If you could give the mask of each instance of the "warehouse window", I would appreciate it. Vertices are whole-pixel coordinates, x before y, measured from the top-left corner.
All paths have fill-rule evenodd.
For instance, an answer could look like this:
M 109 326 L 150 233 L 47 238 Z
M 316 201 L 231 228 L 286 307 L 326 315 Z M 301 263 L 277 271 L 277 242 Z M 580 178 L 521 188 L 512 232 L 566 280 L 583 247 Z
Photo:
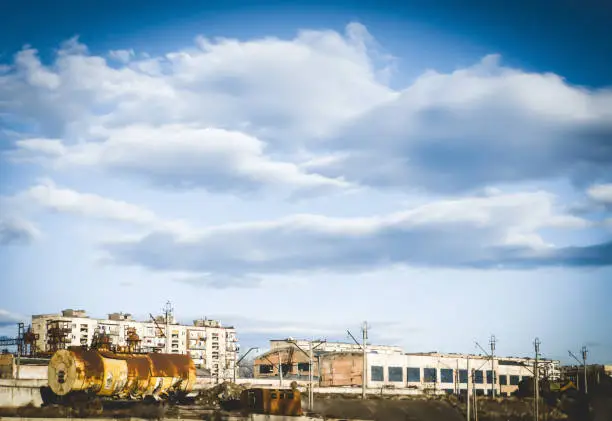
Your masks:
M 388 375 L 389 381 L 394 382 L 403 382 L 403 368 L 401 367 L 388 367 Z
M 272 365 L 260 365 L 259 368 L 259 373 L 262 374 L 269 374 L 273 372 L 273 368 Z
M 284 363 L 282 364 L 281 365 L 283 373 L 284 374 L 290 373 L 292 370 L 292 364 Z
M 451 369 L 441 369 L 440 371 L 441 383 L 453 383 L 453 370 Z
M 461 370 L 459 370 L 459 382 L 463 384 L 467 384 L 468 382 L 468 371 L 463 369 Z
M 309 363 L 298 363 L 298 371 L 309 371 Z
M 533 378 L 530 376 L 522 376 L 522 380 L 529 380 Z
M 374 381 L 384 381 L 384 376 L 383 367 L 381 366 L 372 366 L 371 369 L 371 380 Z
M 483 382 L 483 371 L 481 370 L 476 370 L 474 373 L 474 383 L 478 384 L 482 384 Z
M 421 381 L 420 374 L 420 368 L 416 367 L 410 367 L 408 368 L 407 369 L 407 381 L 410 382 L 419 382 Z
M 487 370 L 486 375 L 487 382 L 488 384 L 492 384 L 495 383 L 494 378 L 494 372 L 490 371 L 492 370 Z
M 507 385 L 507 375 L 500 375 L 499 378 L 500 385 Z
M 519 383 L 519 376 L 517 375 L 511 375 L 510 378 L 510 385 L 518 385 Z
M 424 368 L 424 381 L 427 382 L 436 382 L 437 380 L 437 370 L 434 368 Z

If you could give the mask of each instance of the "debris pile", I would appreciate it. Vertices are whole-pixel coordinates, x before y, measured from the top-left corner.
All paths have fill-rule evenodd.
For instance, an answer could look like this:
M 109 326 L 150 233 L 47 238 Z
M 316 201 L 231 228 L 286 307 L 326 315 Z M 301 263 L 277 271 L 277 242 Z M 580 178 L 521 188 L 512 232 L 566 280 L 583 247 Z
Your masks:
M 240 396 L 245 387 L 229 382 L 225 382 L 211 388 L 202 390 L 195 398 L 195 403 L 204 407 L 214 409 L 219 409 L 225 403 L 229 401 L 235 401 L 240 399 Z

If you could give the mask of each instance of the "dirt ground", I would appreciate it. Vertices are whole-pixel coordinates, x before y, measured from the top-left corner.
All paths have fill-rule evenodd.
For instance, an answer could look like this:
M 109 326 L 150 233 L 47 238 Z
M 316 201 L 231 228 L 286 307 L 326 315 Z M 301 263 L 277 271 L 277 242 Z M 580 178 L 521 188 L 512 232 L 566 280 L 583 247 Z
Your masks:
M 453 397 L 411 397 L 384 399 L 369 399 L 365 402 L 353 397 L 319 397 L 315 402 L 314 414 L 341 419 L 357 419 L 381 421 L 466 421 L 466 404 Z M 612 421 L 612 397 L 601 397 L 590 402 L 590 411 L 588 402 L 585 407 L 575 402 L 571 405 L 541 406 L 541 419 L 548 421 Z M 478 403 L 478 420 L 483 421 L 533 421 L 533 399 L 503 398 L 500 399 L 481 399 Z M 304 402 L 304 409 L 308 404 Z
M 364 401 L 347 398 L 335 398 L 337 399 L 315 400 L 314 413 L 322 415 L 326 417 L 342 419 L 358 419 L 380 421 L 465 421 L 464 416 L 448 402 L 440 400 L 435 401 L 419 400 L 370 400 Z

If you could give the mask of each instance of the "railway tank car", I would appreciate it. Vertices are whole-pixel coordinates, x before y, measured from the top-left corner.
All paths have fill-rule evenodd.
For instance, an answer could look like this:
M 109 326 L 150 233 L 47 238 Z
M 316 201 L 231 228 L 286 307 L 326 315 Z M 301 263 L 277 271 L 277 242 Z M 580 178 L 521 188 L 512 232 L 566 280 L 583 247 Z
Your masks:
M 73 395 L 85 395 L 100 398 L 140 400 L 144 399 L 165 400 L 179 400 L 189 395 L 192 391 L 196 382 L 196 372 L 194 363 L 189 355 L 156 353 L 142 354 L 128 353 L 124 354 L 94 349 L 72 348 L 56 351 L 49 362 L 48 371 L 48 385 L 53 394 L 60 398 Z

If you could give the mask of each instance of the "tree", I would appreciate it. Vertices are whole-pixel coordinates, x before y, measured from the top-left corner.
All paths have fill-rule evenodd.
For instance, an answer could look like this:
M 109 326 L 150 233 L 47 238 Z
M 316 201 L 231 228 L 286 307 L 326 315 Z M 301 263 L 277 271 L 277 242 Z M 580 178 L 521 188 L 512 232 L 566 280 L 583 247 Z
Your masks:
M 255 358 L 251 358 L 247 357 L 240 362 L 238 369 L 238 377 L 243 378 L 253 378 L 254 376 L 254 366 Z

